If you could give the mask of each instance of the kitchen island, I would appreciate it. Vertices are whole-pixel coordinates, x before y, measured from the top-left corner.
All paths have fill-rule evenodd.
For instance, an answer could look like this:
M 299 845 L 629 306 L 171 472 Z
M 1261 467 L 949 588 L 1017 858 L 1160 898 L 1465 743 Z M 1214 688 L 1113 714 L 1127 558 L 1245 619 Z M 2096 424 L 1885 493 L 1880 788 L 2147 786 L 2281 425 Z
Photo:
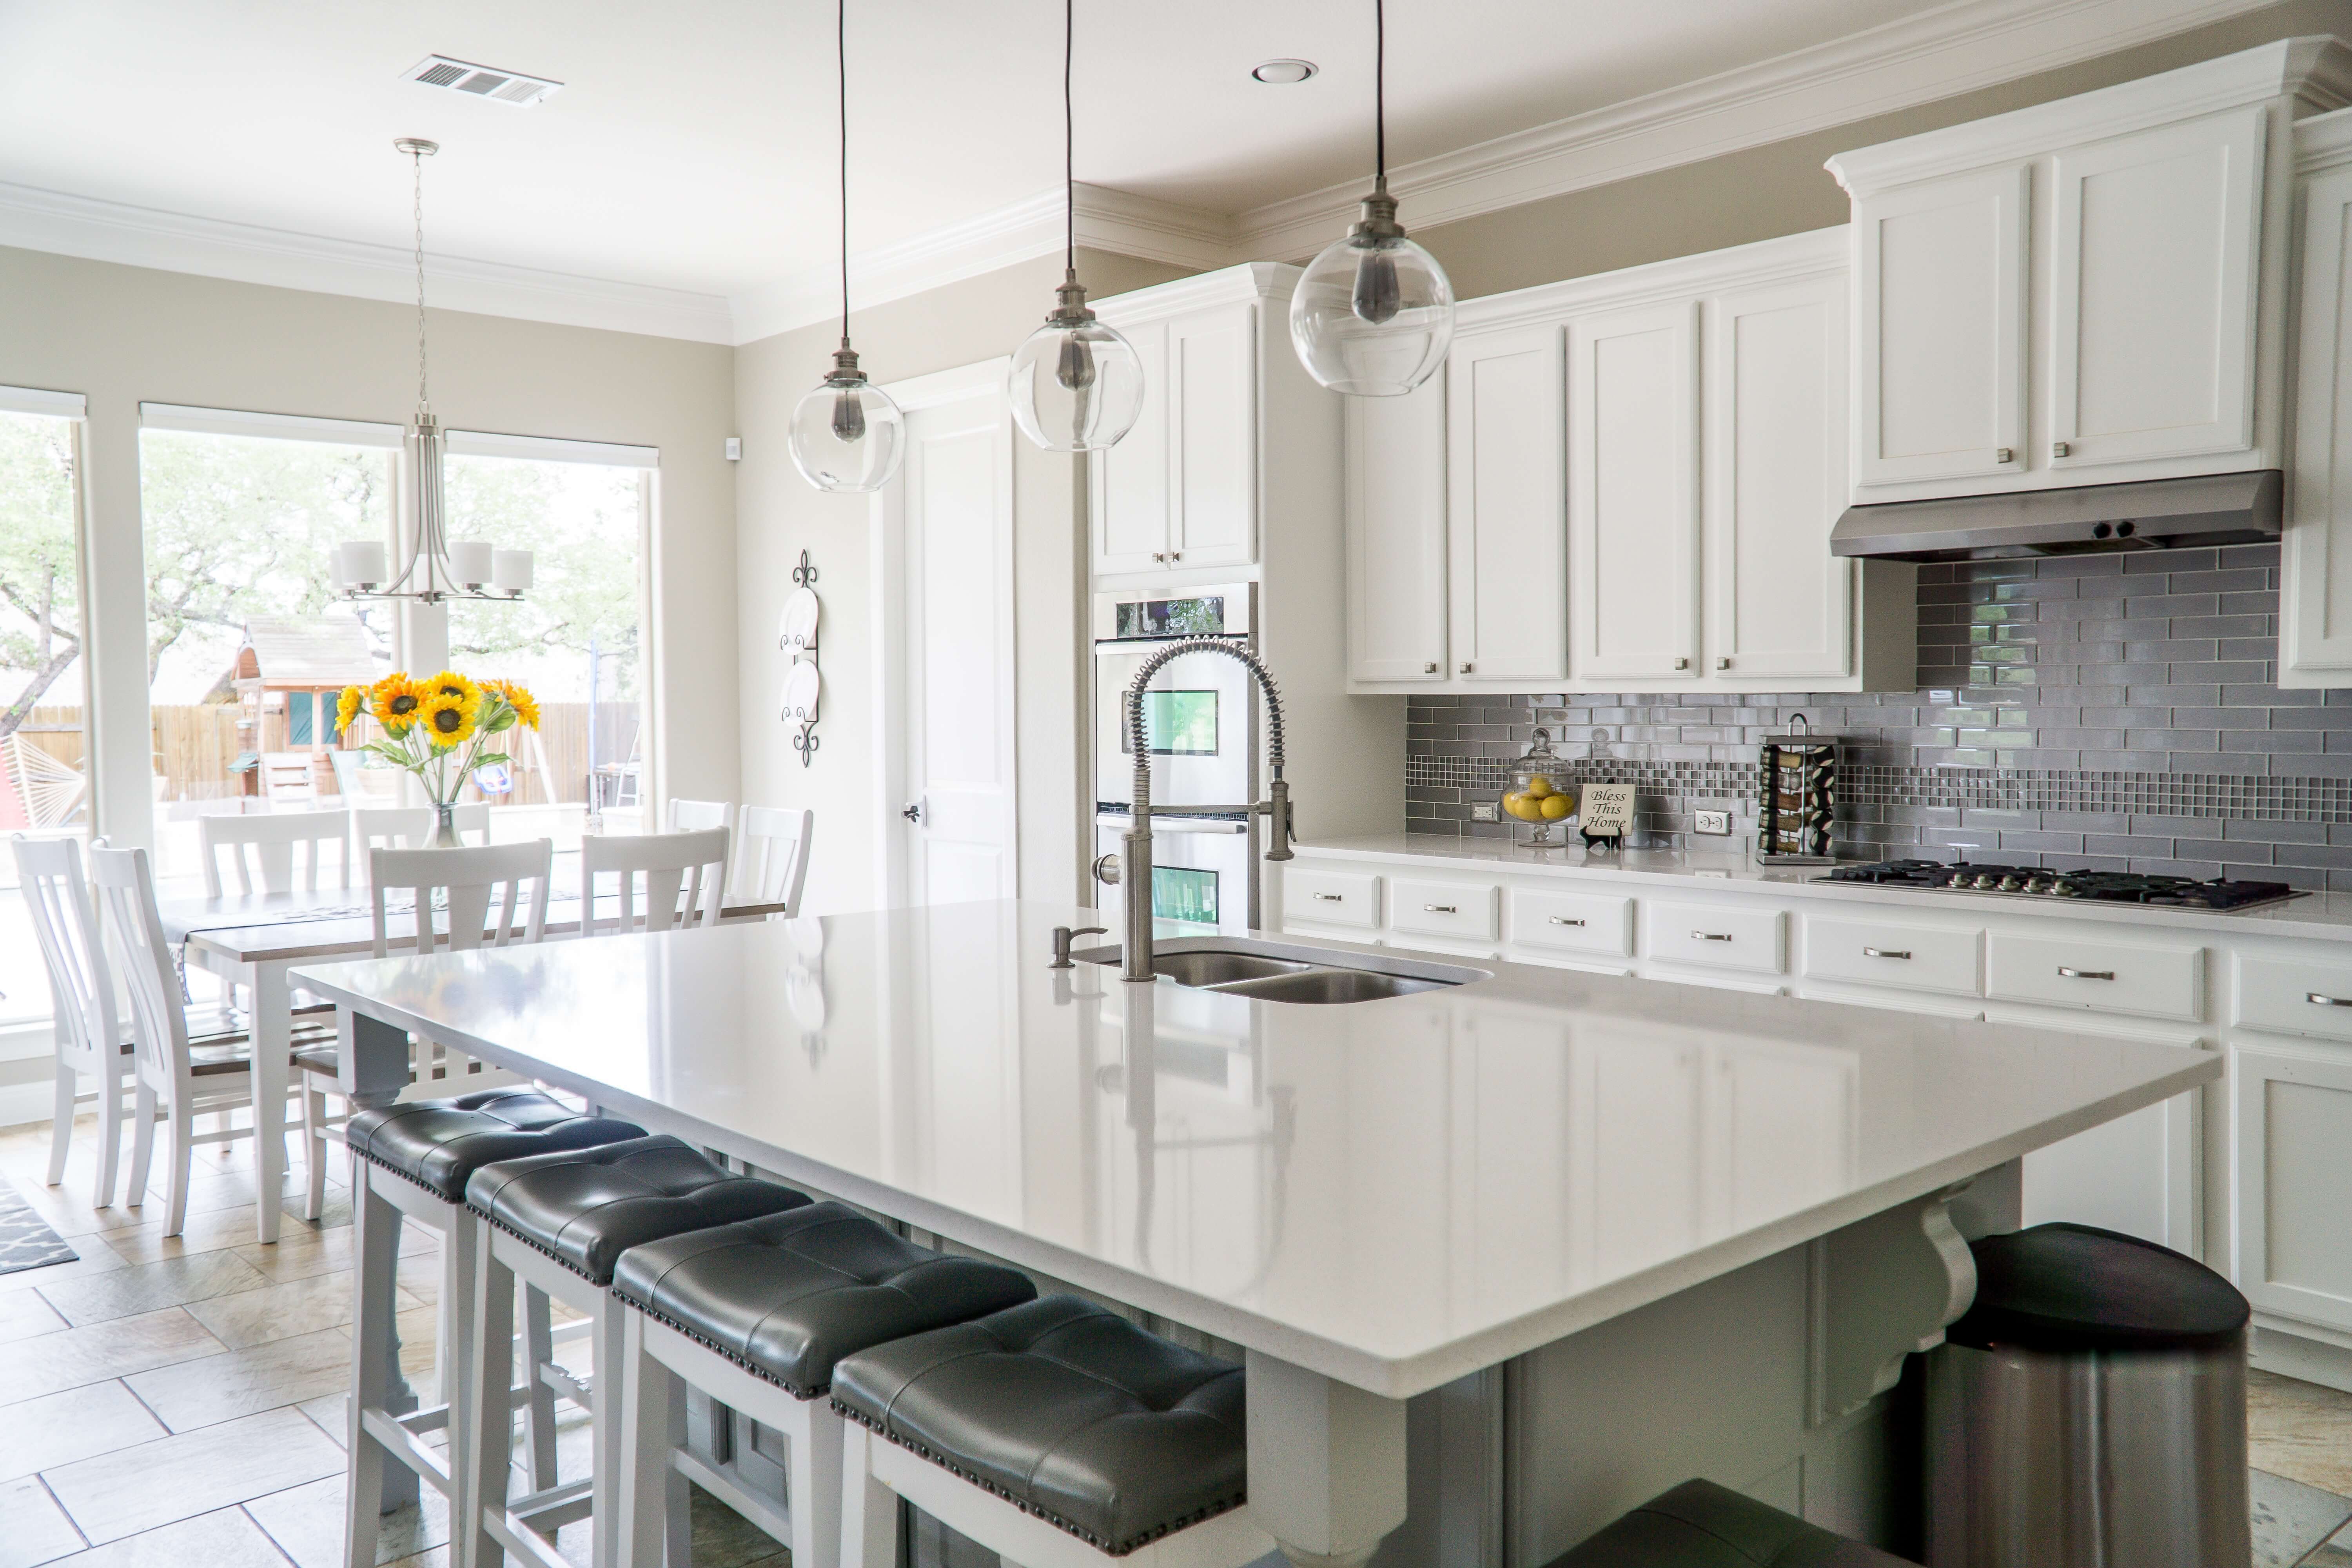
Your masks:
M 1251 1513 L 1297 1559 L 1461 1563 L 1542 1562 L 1665 1485 L 1702 1473 L 1864 1537 L 1898 1533 L 1910 1485 L 1885 1411 L 1906 1354 L 1935 1345 L 1975 1289 L 1963 1235 L 2014 1225 L 2016 1163 L 2028 1152 L 2218 1078 L 2218 1057 L 2177 1047 L 1482 962 L 1475 983 L 1352 1005 L 1300 1006 L 1121 979 L 1102 963 L 1048 968 L 1053 927 L 1086 924 L 1087 910 L 1012 901 L 914 909 L 535 947 L 304 966 L 297 980 L 341 1005 L 345 1086 L 366 1103 L 401 1091 L 410 1030 L 777 1175 L 1122 1305 L 1238 1353 L 1248 1365 Z

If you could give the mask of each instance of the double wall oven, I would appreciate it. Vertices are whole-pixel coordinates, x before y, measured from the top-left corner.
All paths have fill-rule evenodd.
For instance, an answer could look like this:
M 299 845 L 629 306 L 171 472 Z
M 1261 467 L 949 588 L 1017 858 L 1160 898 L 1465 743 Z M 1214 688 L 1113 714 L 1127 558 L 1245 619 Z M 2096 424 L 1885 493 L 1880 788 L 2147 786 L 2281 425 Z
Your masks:
M 1240 932 L 1253 919 L 1255 825 L 1239 807 L 1258 798 L 1258 719 L 1251 677 L 1243 664 L 1219 656 L 1193 655 L 1175 658 L 1156 673 L 1144 702 L 1145 731 L 1152 761 L 1154 915 Z M 1116 853 L 1129 822 L 1134 763 L 1121 711 L 1125 693 L 1144 661 L 1170 643 L 1200 637 L 1225 637 L 1255 650 L 1256 584 L 1239 584 L 1099 593 L 1094 602 L 1094 743 L 1097 855 Z M 1114 930 L 1129 889 L 1097 880 L 1097 900 Z

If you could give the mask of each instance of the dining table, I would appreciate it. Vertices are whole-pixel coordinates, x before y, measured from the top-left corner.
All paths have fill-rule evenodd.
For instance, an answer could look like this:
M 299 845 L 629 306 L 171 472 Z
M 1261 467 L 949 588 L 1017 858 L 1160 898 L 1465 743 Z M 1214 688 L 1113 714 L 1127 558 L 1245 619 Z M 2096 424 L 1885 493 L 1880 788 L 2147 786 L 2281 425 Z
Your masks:
M 209 890 L 201 875 L 158 879 L 158 908 L 166 939 L 178 948 L 184 966 L 206 972 L 240 989 L 251 1043 L 258 1192 L 279 1193 L 288 1165 L 285 1142 L 296 995 L 288 973 L 296 964 L 373 955 L 373 893 L 366 885 L 293 889 L 276 891 Z M 572 849 L 554 856 L 543 936 L 550 941 L 582 935 L 581 854 Z M 395 952 L 412 945 L 415 928 L 413 902 L 403 893 L 387 897 L 387 942 Z M 730 897 L 721 904 L 721 922 L 753 921 L 788 912 L 783 903 Z M 257 1237 L 266 1245 L 278 1240 L 282 1205 L 266 1200 L 256 1205 Z M 346 1057 L 338 1087 L 358 1105 L 366 1100 Z M 617 890 L 598 894 L 595 906 L 599 920 L 612 920 L 621 910 Z

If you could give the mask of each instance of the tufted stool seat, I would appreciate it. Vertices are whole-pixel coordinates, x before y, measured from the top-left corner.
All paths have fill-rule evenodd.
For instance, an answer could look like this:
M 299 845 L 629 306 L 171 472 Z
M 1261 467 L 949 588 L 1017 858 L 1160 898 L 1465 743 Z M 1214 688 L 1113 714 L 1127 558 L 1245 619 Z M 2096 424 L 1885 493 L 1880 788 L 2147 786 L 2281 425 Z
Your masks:
M 520 1157 L 643 1138 L 644 1129 L 624 1121 L 582 1114 L 537 1089 L 509 1086 L 444 1099 L 398 1103 L 353 1114 L 345 1133 L 353 1154 L 406 1177 L 450 1203 L 464 1203 L 467 1180 L 482 1165 Z
M 628 1249 L 670 1237 L 807 1207 L 813 1200 L 792 1188 L 731 1173 L 677 1137 L 640 1136 L 479 1164 L 465 1183 L 465 1207 L 478 1218 L 472 1341 L 476 1387 L 488 1391 L 511 1377 L 511 1311 L 516 1279 L 590 1319 L 595 1375 L 592 1384 L 551 1365 L 530 1369 L 593 1413 L 592 1474 L 584 1485 L 540 1476 L 533 1492 L 509 1499 L 509 1419 L 495 1401 L 467 1402 L 468 1415 L 478 1424 L 465 1446 L 469 1463 L 453 1534 L 468 1568 L 495 1568 L 506 1552 L 547 1568 L 563 1564 L 545 1538 L 554 1526 L 589 1517 L 593 1568 L 617 1564 L 625 1312 L 607 1291 L 617 1261 Z
M 783 1438 L 786 1510 L 774 1510 L 755 1495 L 730 1499 L 741 1512 L 791 1550 L 793 1563 L 829 1568 L 838 1563 L 845 1429 L 841 1415 L 823 1400 L 841 1358 L 886 1342 L 955 1324 L 1034 1300 L 1035 1287 L 1024 1273 L 1001 1264 L 921 1248 L 839 1203 L 825 1202 L 638 1246 L 621 1256 L 612 1294 L 629 1308 L 625 1332 L 631 1381 L 623 1510 L 631 1534 L 623 1554 L 631 1563 L 658 1562 L 689 1517 L 684 1480 L 668 1457 L 680 1440 L 684 1390 L 696 1389 Z
M 1652 1499 L 1551 1562 L 1548 1568 L 1910 1568 L 1905 1560 L 1821 1528 L 1744 1495 L 1704 1479 L 1692 1479 Z
M 832 1403 L 853 1422 L 1113 1557 L 1237 1509 L 1245 1501 L 1247 1469 L 1244 1412 L 1244 1369 L 1186 1350 L 1080 1298 L 1055 1295 L 954 1327 L 897 1340 L 844 1358 L 835 1368 Z M 882 1448 L 868 1443 L 867 1462 L 889 1489 L 906 1497 Z M 1020 1562 L 1035 1561 L 1017 1542 L 981 1536 L 982 1542 Z

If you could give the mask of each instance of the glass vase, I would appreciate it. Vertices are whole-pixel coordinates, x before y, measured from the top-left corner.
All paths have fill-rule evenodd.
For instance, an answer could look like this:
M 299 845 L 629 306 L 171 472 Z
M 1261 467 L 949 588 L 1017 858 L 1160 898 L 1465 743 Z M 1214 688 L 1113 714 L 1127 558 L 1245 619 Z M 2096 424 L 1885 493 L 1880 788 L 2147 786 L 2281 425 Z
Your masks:
M 455 803 L 437 803 L 436 806 L 436 829 L 431 847 L 437 848 L 450 848 L 462 847 L 463 844 L 455 826 Z

